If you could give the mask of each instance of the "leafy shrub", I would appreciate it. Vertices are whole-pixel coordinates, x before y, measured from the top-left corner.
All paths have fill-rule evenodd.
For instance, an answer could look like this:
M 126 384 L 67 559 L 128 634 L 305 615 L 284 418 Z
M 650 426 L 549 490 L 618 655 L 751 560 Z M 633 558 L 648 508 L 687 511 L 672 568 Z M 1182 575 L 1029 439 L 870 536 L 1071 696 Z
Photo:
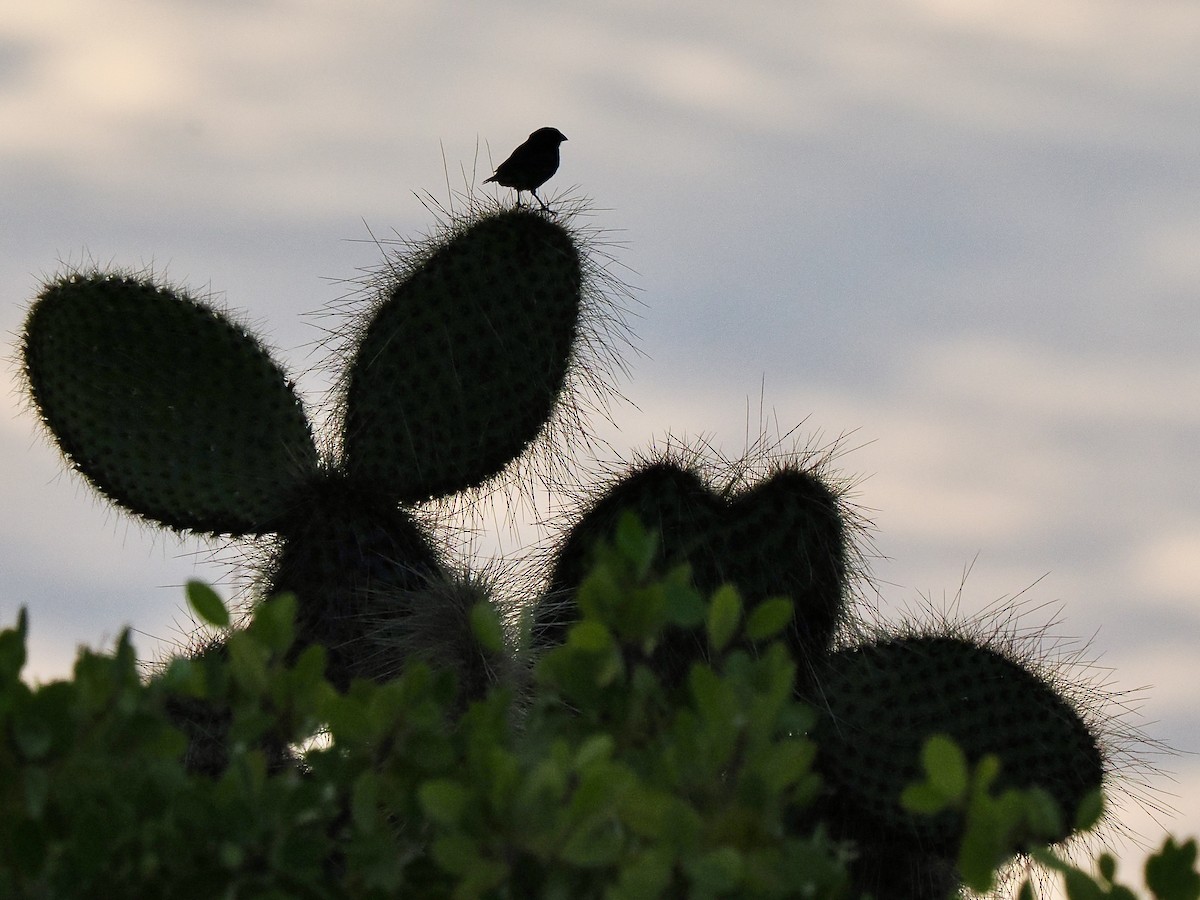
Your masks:
M 684 566 L 657 572 L 655 539 L 627 518 L 580 587 L 581 621 L 537 663 L 526 691 L 498 685 L 462 709 L 453 671 L 413 660 L 393 681 L 356 680 L 342 693 L 326 681 L 320 645 L 290 655 L 296 600 L 286 594 L 259 604 L 248 627 L 227 637 L 225 653 L 177 660 L 142 680 L 127 633 L 110 655 L 81 651 L 72 679 L 30 688 L 21 681 L 26 620 L 0 635 L 0 896 L 25 898 L 172 897 L 384 898 L 389 897 L 856 897 L 853 841 L 835 840 L 819 821 L 798 828 L 826 789 L 819 774 L 818 712 L 795 697 L 796 668 L 786 642 L 787 600 L 771 600 L 747 612 L 735 590 L 725 586 L 706 599 L 693 585 Z M 1066 864 L 1039 840 L 1061 834 L 1060 810 L 1040 788 L 995 790 L 999 760 L 988 756 L 972 767 L 954 741 L 937 737 L 922 753 L 923 780 L 907 788 L 902 802 L 917 815 L 953 814 L 965 822 L 957 866 L 971 888 L 991 888 L 995 870 L 1020 850 L 1064 874 L 1071 900 L 1135 896 L 1115 884 L 1112 859 L 1102 855 L 1097 877 Z M 167 710 L 181 700 L 210 702 L 229 710 L 226 765 L 214 776 L 187 766 L 188 742 Z M 1147 885 L 1159 900 L 1200 896 L 1195 842 L 1167 844 L 1146 866 Z M 666 628 L 698 628 L 708 647 L 707 661 L 694 661 L 682 684 L 664 683 L 650 663 Z M 204 585 L 191 584 L 188 596 L 197 614 L 219 628 L 230 621 L 223 603 Z M 502 626 L 489 605 L 472 610 L 473 633 L 484 648 L 502 641 Z M 1099 810 L 1094 797 L 1077 824 L 1087 828 Z

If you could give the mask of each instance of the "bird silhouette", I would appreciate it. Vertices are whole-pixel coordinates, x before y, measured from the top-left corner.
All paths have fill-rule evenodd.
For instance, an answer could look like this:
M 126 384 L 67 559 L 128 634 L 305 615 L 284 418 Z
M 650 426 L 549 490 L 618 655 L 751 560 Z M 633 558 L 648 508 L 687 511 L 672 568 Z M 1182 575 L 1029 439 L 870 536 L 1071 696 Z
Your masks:
M 497 167 L 494 174 L 482 183 L 494 182 L 517 191 L 517 202 L 520 206 L 520 192 L 529 190 L 544 210 L 550 210 L 537 194 L 537 188 L 546 182 L 558 170 L 560 159 L 559 148 L 561 143 L 568 139 L 557 128 L 543 127 L 531 133 L 526 141 L 516 148 L 508 158 Z

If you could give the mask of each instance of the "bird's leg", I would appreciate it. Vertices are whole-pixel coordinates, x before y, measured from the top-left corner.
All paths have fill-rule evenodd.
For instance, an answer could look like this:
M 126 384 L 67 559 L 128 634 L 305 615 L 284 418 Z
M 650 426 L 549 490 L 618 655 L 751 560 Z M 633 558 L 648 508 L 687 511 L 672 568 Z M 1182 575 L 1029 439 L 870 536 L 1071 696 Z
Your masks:
M 519 188 L 516 192 L 516 205 L 517 209 L 522 208 L 521 195 L 522 192 Z
M 536 189 L 532 189 L 531 192 L 533 196 L 538 202 L 540 205 L 542 210 L 547 212 L 551 211 L 544 201 L 536 194 Z

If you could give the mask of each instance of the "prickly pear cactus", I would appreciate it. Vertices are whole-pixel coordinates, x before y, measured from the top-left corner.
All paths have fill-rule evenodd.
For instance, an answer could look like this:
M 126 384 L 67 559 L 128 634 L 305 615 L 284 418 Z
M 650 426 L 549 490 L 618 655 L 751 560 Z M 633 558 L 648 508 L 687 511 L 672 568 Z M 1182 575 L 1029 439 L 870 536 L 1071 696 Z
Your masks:
M 80 272 L 48 284 L 30 308 L 22 341 L 24 368 L 33 405 L 71 465 L 114 503 L 151 522 L 176 530 L 253 538 L 272 549 L 258 579 L 259 594 L 290 590 L 298 596 L 298 646 L 325 646 L 329 678 L 343 690 L 356 677 L 387 679 L 415 654 L 458 671 L 466 698 L 477 695 L 514 661 L 481 649 L 470 634 L 468 610 L 489 596 L 488 580 L 453 568 L 422 504 L 494 484 L 551 431 L 557 416 L 573 421 L 572 385 L 596 379 L 580 355 L 605 343 L 604 335 L 586 325 L 615 317 L 586 307 L 604 270 L 578 232 L 549 214 L 499 208 L 474 212 L 390 263 L 367 307 L 352 325 L 336 399 L 335 434 L 318 443 L 292 384 L 261 341 L 229 316 L 187 292 L 132 275 Z M 1095 730 L 1051 682 L 984 641 L 948 634 L 884 635 L 849 646 L 840 636 L 854 616 L 857 523 L 840 489 L 802 454 L 784 455 L 757 469 L 653 452 L 617 476 L 578 491 L 586 498 L 547 554 L 546 588 L 530 602 L 534 653 L 563 642 L 578 615 L 574 598 L 588 571 L 591 551 L 630 509 L 657 535 L 662 566 L 686 565 L 705 592 L 733 582 L 749 608 L 779 595 L 791 599 L 794 613 L 784 635 L 798 668 L 797 691 L 823 714 L 816 734 L 825 789 L 820 822 L 863 848 L 857 871 L 863 886 L 892 897 L 940 896 L 954 881 L 949 855 L 960 836 L 950 820 L 917 821 L 899 806 L 899 792 L 916 777 L 923 738 L 936 731 L 957 738 L 971 758 L 997 753 L 1011 785 L 1043 787 L 1070 813 L 1105 778 L 1106 764 Z M 647 659 L 665 684 L 678 685 L 707 651 L 702 631 L 668 631 Z M 205 749 L 206 767 L 220 769 L 219 735 Z M 194 716 L 211 730 L 221 710 L 197 710 Z
M 905 786 L 920 779 L 918 760 L 923 743 L 932 732 L 952 737 L 972 761 L 994 753 L 1003 761 L 998 787 L 1041 787 L 1066 811 L 1074 812 L 1103 779 L 1103 758 L 1096 739 L 1071 705 L 1040 677 L 998 651 L 961 638 L 935 635 L 894 638 L 835 652 L 826 660 L 820 683 L 820 698 L 811 698 L 827 711 L 816 737 L 824 760 L 822 771 L 839 798 L 842 816 L 855 819 L 857 829 L 876 829 L 881 838 L 951 854 L 957 850 L 957 835 L 948 819 L 918 816 L 902 808 L 898 799 Z
M 499 210 L 455 225 L 433 242 L 390 266 L 349 349 L 340 402 L 338 453 L 321 460 L 299 398 L 263 343 L 230 317 L 186 292 L 130 275 L 73 273 L 47 286 L 30 308 L 23 337 L 23 357 L 30 394 L 43 420 L 66 457 L 97 489 L 123 508 L 169 528 L 218 535 L 272 537 L 275 548 L 260 580 L 263 593 L 293 590 L 299 599 L 297 649 L 318 642 L 328 650 L 328 674 L 335 684 L 397 671 L 397 661 L 363 649 L 384 624 L 413 617 L 416 605 L 454 593 L 438 540 L 404 504 L 478 488 L 509 466 L 537 438 L 562 402 L 576 348 L 584 284 L 578 239 L 559 222 L 527 210 Z M 390 645 L 393 656 L 446 645 L 445 635 L 415 635 Z M 457 650 L 468 656 L 477 651 L 464 633 Z
M 1045 677 L 1003 650 L 964 636 L 937 633 L 886 637 L 830 653 L 806 698 L 824 713 L 815 735 L 828 801 L 818 812 L 826 827 L 853 840 L 863 851 L 854 866 L 861 881 L 881 897 L 943 897 L 953 885 L 954 863 L 962 838 L 960 817 L 947 812 L 935 816 L 919 815 L 903 807 L 899 797 L 906 786 L 920 780 L 920 750 L 931 733 L 952 737 L 972 764 L 993 753 L 1002 763 L 995 789 L 1041 787 L 1063 811 L 1061 841 L 1071 836 L 1070 824 L 1087 797 L 1104 783 L 1106 763 L 1098 738 L 1081 714 Z

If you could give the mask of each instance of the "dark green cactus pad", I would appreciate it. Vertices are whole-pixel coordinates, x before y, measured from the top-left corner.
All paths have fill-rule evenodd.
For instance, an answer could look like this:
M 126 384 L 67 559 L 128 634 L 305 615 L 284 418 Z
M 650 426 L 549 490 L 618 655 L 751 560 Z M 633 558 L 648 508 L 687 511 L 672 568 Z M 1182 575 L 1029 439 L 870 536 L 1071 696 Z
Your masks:
M 396 507 L 374 494 L 364 492 L 338 472 L 330 472 L 308 484 L 303 497 L 280 525 L 280 542 L 263 578 L 266 596 L 289 590 L 297 596 L 295 653 L 314 643 L 327 649 L 327 675 L 331 683 L 343 691 L 354 677 L 373 678 L 384 674 L 395 675 L 402 663 L 396 646 L 387 647 L 372 639 L 372 633 L 383 629 L 402 630 L 404 621 L 414 613 L 413 605 L 429 599 L 429 585 L 444 580 L 443 565 L 429 535 L 408 511 Z
M 947 814 L 932 818 L 909 813 L 898 803 L 902 789 L 921 778 L 919 755 L 926 738 L 938 732 L 957 741 L 973 763 L 987 754 L 997 754 L 1002 766 L 997 787 L 1041 787 L 1057 801 L 1069 824 L 1084 797 L 1101 786 L 1105 765 L 1095 737 L 1072 705 L 1038 675 L 997 651 L 955 636 L 919 636 L 892 639 L 834 653 L 809 699 L 826 711 L 814 739 L 820 749 L 819 768 L 831 793 L 832 817 L 846 834 L 863 841 L 893 841 L 934 854 L 953 854 L 961 837 L 955 820 Z
M 711 557 L 706 551 L 725 505 L 698 474 L 667 461 L 653 462 L 618 481 L 598 500 L 567 535 L 555 558 L 546 595 L 534 610 L 531 634 L 535 648 L 549 648 L 565 641 L 567 631 L 579 618 L 573 595 L 590 569 L 591 551 L 598 541 L 610 539 L 622 514 L 632 510 L 647 528 L 657 535 L 664 565 L 693 564 L 693 578 L 710 583 L 712 578 L 695 572 L 697 564 L 711 574 Z M 704 650 L 703 637 L 669 625 L 654 655 L 655 665 L 666 682 L 678 682 Z
M 98 490 L 126 509 L 175 529 L 235 535 L 269 531 L 289 502 L 293 488 L 316 468 L 317 454 L 302 406 L 285 374 L 255 337 L 219 312 L 180 291 L 160 287 L 147 280 L 116 275 L 80 274 L 58 280 L 44 288 L 29 312 L 23 339 L 24 367 L 34 402 L 62 451 Z
M 783 467 L 733 497 L 716 542 L 715 558 L 722 564 L 718 579 L 736 584 L 748 608 L 773 596 L 785 595 L 793 599 L 796 612 L 785 636 L 798 662 L 826 651 L 844 614 L 848 535 L 836 493 L 814 472 L 798 468 Z
M 554 559 L 548 590 L 551 595 L 572 595 L 590 569 L 590 555 L 595 544 L 611 538 L 622 515 L 628 511 L 635 513 L 647 528 L 658 537 L 664 563 L 670 565 L 688 561 L 693 552 L 708 543 L 723 510 L 723 502 L 698 474 L 668 461 L 649 463 L 623 478 L 606 491 L 567 534 Z M 537 624 L 548 629 L 548 643 L 558 643 L 566 634 L 558 632 L 578 617 L 571 608 L 547 607 Z
M 502 470 L 536 438 L 552 414 L 570 365 L 581 305 L 581 258 L 571 233 L 556 222 L 527 210 L 511 210 L 479 219 L 440 245 L 387 292 L 359 340 L 347 376 L 344 401 L 344 466 L 351 476 L 401 502 L 416 502 L 476 487 Z
M 632 511 L 659 536 L 663 565 L 689 564 L 695 585 L 708 594 L 725 582 L 736 585 L 748 609 L 772 596 L 791 596 L 796 613 L 785 637 L 798 660 L 811 658 L 827 650 L 844 613 L 844 588 L 847 572 L 845 527 L 836 494 L 813 472 L 786 466 L 729 499 L 711 487 L 695 472 L 668 461 L 656 461 L 634 471 L 605 492 L 569 532 L 555 556 L 546 596 L 534 611 L 534 646 L 551 646 L 564 640 L 567 628 L 579 617 L 571 599 L 587 570 L 591 549 L 598 540 L 610 538 L 622 513 Z M 703 652 L 703 639 L 668 631 L 659 654 L 662 665 L 676 674 L 685 673 L 691 661 Z M 665 657 L 681 656 L 673 665 Z

